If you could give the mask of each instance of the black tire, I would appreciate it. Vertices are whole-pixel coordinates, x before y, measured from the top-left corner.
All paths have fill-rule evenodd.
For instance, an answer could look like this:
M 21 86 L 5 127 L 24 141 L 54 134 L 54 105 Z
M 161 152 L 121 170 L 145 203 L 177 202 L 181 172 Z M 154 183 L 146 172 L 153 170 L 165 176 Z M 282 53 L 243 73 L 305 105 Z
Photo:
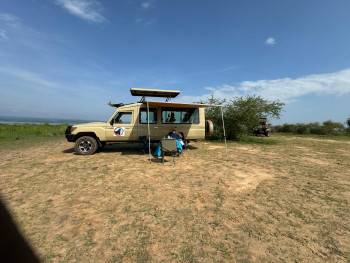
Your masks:
M 90 155 L 94 154 L 97 150 L 98 149 L 98 145 L 97 141 L 94 137 L 88 136 L 82 136 L 76 140 L 74 149 L 77 154 L 84 155 Z

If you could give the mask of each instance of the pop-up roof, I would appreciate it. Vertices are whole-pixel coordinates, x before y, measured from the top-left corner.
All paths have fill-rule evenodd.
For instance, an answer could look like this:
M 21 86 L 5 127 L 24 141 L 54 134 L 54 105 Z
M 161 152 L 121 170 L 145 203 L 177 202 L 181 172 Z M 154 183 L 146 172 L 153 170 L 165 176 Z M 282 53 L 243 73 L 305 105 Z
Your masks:
M 192 108 L 209 107 L 216 107 L 221 105 L 206 104 L 198 103 L 187 103 L 169 102 L 158 102 L 152 101 L 150 102 L 144 102 L 144 105 L 149 105 L 149 107 L 167 107 L 182 108 L 186 107 L 187 108 Z
M 180 91 L 176 90 L 161 90 L 157 89 L 135 88 L 131 88 L 130 91 L 133 96 L 142 96 L 142 99 L 137 103 L 142 103 L 145 105 L 156 107 L 173 107 L 180 108 L 185 107 L 189 108 L 212 107 L 220 107 L 221 105 L 208 104 L 200 103 L 187 103 L 171 102 L 167 101 L 171 98 L 175 98 L 178 94 L 179 96 Z M 166 101 L 165 102 L 155 101 L 145 101 L 145 97 L 165 97 Z M 124 106 L 129 106 L 133 104 L 134 103 L 126 103 L 128 104 L 120 103 L 113 103 L 109 102 L 108 105 L 118 108 Z
M 176 90 L 162 90 L 154 89 L 136 88 L 131 88 L 130 91 L 132 96 L 153 97 L 157 97 L 174 98 L 180 94 L 180 91 Z

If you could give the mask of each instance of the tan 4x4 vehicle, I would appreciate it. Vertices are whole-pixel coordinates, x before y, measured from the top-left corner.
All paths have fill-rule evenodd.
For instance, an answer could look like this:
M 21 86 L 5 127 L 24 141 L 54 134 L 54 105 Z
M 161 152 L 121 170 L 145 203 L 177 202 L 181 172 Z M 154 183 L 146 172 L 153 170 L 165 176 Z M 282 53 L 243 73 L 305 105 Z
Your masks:
M 98 149 L 103 147 L 107 143 L 130 142 L 141 142 L 146 143 L 149 137 L 153 143 L 167 136 L 173 129 L 182 134 L 183 138 L 187 141 L 191 140 L 204 139 L 206 135 L 206 126 L 207 128 L 207 134 L 212 132 L 212 125 L 209 121 L 205 121 L 205 104 L 192 104 L 165 102 L 149 102 L 141 101 L 141 102 L 123 105 L 124 104 L 109 104 L 117 108 L 107 122 L 95 122 L 68 126 L 65 133 L 66 138 L 70 142 L 75 142 L 75 150 L 77 154 L 87 155 L 95 153 Z M 167 98 L 176 96 L 179 92 L 176 91 L 166 91 L 139 89 L 131 89 L 133 95 L 138 94 L 141 96 L 147 96 L 141 94 L 154 94 L 149 96 L 166 97 L 160 96 L 159 92 L 167 93 Z

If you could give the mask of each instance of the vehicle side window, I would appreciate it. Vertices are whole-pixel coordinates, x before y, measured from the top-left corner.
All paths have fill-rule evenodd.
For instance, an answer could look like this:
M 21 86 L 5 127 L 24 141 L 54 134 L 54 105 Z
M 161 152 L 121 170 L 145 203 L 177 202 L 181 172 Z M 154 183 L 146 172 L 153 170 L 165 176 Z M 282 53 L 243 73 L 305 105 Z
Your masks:
M 125 124 L 131 124 L 132 122 L 132 113 L 130 112 L 118 112 L 117 116 L 115 118 L 114 123 Z
M 193 123 L 198 125 L 199 121 L 199 110 L 196 108 L 190 108 L 182 109 L 184 108 L 179 109 L 175 108 L 163 108 L 162 111 L 162 123 L 166 123 L 189 124 Z
M 140 113 L 139 120 L 140 124 L 146 124 L 148 123 L 147 119 L 148 111 L 147 113 L 147 108 L 142 108 L 140 109 Z M 151 109 L 150 107 L 149 112 L 149 123 L 153 124 L 157 123 L 157 109 Z

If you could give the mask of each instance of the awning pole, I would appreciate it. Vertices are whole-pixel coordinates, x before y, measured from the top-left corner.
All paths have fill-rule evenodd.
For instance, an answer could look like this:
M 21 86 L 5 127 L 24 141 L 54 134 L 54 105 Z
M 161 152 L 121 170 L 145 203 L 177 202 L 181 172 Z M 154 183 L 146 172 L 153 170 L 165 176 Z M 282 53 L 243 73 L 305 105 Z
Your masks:
M 151 137 L 150 130 L 149 115 L 149 104 L 147 100 L 147 120 L 148 136 L 148 144 L 149 158 L 149 162 L 151 162 L 151 157 L 152 159 L 151 152 L 151 140 L 150 135 Z
M 223 110 L 223 106 L 220 106 L 221 110 L 222 124 L 223 128 L 223 132 L 225 145 L 226 153 L 226 158 L 227 156 L 227 146 L 226 133 L 225 128 L 224 117 Z

